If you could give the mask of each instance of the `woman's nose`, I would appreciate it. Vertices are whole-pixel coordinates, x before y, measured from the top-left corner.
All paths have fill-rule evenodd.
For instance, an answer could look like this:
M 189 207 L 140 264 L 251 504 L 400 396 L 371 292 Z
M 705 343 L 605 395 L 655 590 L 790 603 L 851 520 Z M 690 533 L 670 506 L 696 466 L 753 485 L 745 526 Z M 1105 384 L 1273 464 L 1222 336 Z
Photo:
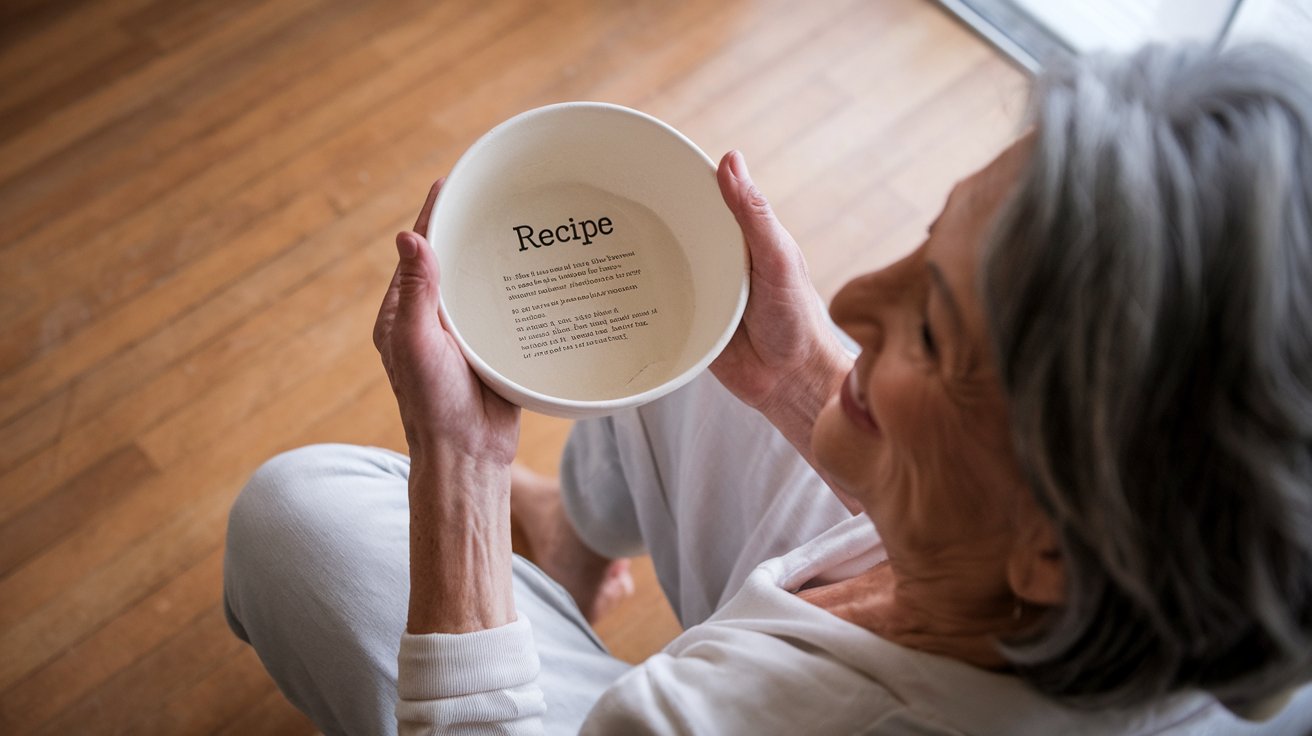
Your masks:
M 835 324 L 866 351 L 878 352 L 883 343 L 883 322 L 881 318 L 877 284 L 872 282 L 875 274 L 866 274 L 852 280 L 842 287 L 832 300 L 830 306 L 830 314 Z
M 831 301 L 830 314 L 835 323 L 864 348 L 878 352 L 882 347 L 888 325 L 893 324 L 899 311 L 905 311 L 917 292 L 924 287 L 924 250 L 923 246 L 904 258 L 880 270 L 856 277 L 843 286 Z

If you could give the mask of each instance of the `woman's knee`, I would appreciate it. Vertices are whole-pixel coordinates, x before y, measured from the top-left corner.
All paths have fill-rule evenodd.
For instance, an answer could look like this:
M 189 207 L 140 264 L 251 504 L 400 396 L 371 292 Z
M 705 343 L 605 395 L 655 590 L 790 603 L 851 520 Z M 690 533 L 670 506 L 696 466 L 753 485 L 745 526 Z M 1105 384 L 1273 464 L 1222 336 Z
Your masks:
M 379 496 L 380 490 L 405 486 L 409 464 L 403 456 L 383 449 L 340 444 L 319 444 L 294 449 L 273 457 L 258 468 L 238 496 L 229 514 L 228 546 L 268 551 L 295 543 L 306 544 L 322 537 L 339 537 L 343 526 L 352 526 L 362 504 L 376 503 L 377 499 L 360 498 L 368 495 Z
M 336 444 L 323 444 L 303 447 L 276 455 L 258 468 L 236 499 L 229 514 L 224 565 L 225 591 L 234 621 L 244 602 L 266 599 L 273 588 L 295 587 L 300 580 L 346 574 L 345 570 L 328 568 L 351 564 L 365 549 L 379 546 L 395 537 L 405 540 L 404 530 L 408 461 L 401 455 L 382 449 Z M 353 550 L 353 554 L 339 554 L 344 547 Z
M 297 554 L 292 545 L 301 544 L 306 535 L 297 527 L 305 526 L 313 479 L 322 473 L 321 467 L 329 461 L 333 446 L 315 445 L 284 452 L 267 461 L 257 469 L 238 495 L 229 513 L 224 560 L 224 593 L 225 615 L 232 631 L 243 640 L 251 641 L 243 619 L 249 618 L 251 605 L 268 600 L 271 580 L 276 578 L 271 569 L 280 561 Z
M 321 505 L 323 500 L 317 482 L 335 462 L 334 455 L 341 450 L 339 445 L 310 445 L 281 453 L 268 460 L 257 469 L 234 502 L 229 519 L 229 535 L 246 530 L 267 529 L 270 525 L 294 523 Z

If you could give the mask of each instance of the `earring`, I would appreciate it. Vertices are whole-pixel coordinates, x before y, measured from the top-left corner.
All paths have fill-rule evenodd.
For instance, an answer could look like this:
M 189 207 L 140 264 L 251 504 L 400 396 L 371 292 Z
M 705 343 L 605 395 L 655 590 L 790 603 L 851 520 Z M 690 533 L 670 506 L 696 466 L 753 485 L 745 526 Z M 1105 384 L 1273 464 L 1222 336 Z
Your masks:
M 1019 622 L 1022 620 L 1024 613 L 1024 601 L 1018 597 L 1015 597 L 1011 617 L 1014 622 Z

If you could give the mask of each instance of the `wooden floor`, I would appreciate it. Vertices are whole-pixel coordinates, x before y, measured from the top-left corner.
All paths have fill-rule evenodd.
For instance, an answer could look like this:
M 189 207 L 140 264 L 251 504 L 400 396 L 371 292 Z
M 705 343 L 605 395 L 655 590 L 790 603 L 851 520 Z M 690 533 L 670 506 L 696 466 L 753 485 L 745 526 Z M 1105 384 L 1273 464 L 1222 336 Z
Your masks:
M 376 307 L 394 264 L 393 233 L 411 222 L 429 184 L 484 130 L 516 112 L 553 101 L 594 98 L 637 107 L 673 123 L 714 156 L 739 146 L 782 218 L 806 248 L 818 289 L 827 297 L 850 275 L 885 262 L 917 242 L 953 180 L 981 164 L 1013 134 L 1023 102 L 1023 77 L 932 3 L 922 0 L 517 1 L 193 0 L 6 0 L 0 10 L 0 734 L 309 733 L 314 728 L 281 698 L 251 652 L 228 632 L 219 607 L 222 549 L 227 508 L 253 468 L 275 452 L 315 441 L 343 441 L 403 448 L 396 410 L 369 338 Z M 678 631 L 646 566 L 639 565 L 641 592 L 599 628 L 621 656 L 638 661 Z M 541 470 L 553 470 L 568 423 L 526 416 L 522 459 Z

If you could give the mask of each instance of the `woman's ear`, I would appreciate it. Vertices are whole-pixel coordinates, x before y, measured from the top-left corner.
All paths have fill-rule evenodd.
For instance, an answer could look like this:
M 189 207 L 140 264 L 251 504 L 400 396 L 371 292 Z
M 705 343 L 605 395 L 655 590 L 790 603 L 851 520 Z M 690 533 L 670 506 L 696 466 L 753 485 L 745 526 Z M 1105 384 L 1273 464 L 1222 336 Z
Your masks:
M 1024 602 L 1047 606 L 1061 605 L 1065 602 L 1066 580 L 1065 566 L 1058 538 L 1051 520 L 1035 507 L 1020 530 L 1007 563 L 1008 582 L 1014 594 Z

